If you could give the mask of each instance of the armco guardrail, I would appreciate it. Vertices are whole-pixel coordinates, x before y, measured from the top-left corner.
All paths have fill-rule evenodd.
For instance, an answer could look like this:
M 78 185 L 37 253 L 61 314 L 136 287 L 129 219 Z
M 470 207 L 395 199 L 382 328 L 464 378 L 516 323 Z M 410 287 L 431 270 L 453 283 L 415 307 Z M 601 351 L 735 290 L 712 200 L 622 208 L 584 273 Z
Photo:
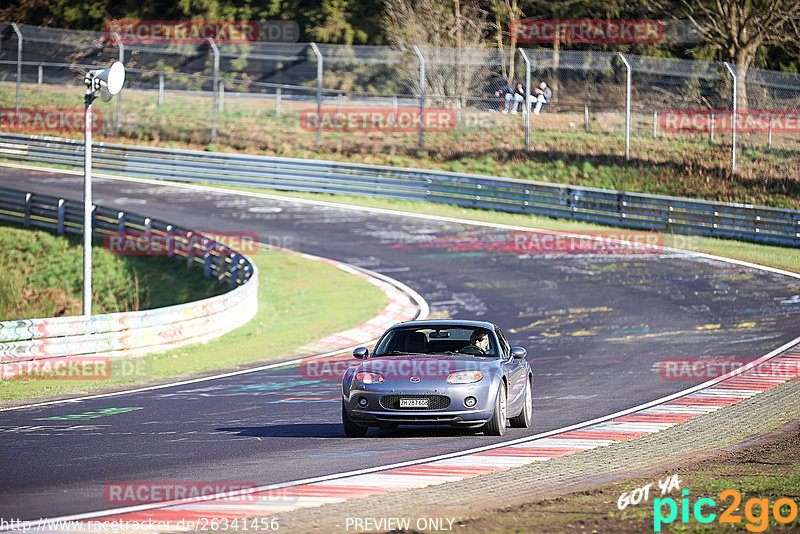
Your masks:
M 94 166 L 98 170 L 129 176 L 196 182 L 251 186 L 285 190 L 351 194 L 397 199 L 420 200 L 510 212 L 527 213 L 657 231 L 749 240 L 756 242 L 800 246 L 800 211 L 732 203 L 706 201 L 546 183 L 468 174 L 321 161 L 97 143 L 93 149 Z M 78 168 L 83 166 L 83 142 L 74 140 L 4 133 L 0 138 L 0 157 L 22 163 L 42 163 Z
M 243 325 L 257 312 L 258 275 L 255 265 L 245 257 L 210 237 L 145 217 L 96 206 L 94 213 L 94 235 L 102 234 L 145 236 L 148 243 L 163 243 L 162 251 L 179 261 L 202 266 L 205 274 L 231 285 L 233 289 L 224 294 L 194 302 L 151 310 L 97 315 L 88 318 L 81 316 L 21 320 L 0 322 L 0 377 L 16 376 L 19 370 L 3 369 L 26 361 L 73 356 L 86 356 L 114 358 L 132 356 L 212 339 Z M 0 188 L 0 219 L 56 231 L 60 234 L 82 232 L 83 212 L 82 203 L 47 196 Z

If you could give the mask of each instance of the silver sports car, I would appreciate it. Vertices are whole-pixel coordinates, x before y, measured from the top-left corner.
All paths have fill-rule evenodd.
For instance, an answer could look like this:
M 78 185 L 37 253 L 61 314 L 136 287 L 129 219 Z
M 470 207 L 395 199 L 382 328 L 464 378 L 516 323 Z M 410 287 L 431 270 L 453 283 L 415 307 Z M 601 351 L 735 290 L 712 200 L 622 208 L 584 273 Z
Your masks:
M 492 323 L 460 320 L 428 320 L 400 323 L 389 328 L 379 340 L 372 355 L 365 347 L 354 349 L 353 356 L 364 361 L 345 371 L 342 384 L 342 417 L 345 434 L 349 437 L 364 437 L 369 427 L 395 428 L 399 425 L 418 425 L 441 424 L 481 427 L 486 435 L 503 435 L 509 420 L 512 426 L 528 428 L 532 417 L 532 372 L 526 359 L 527 351 L 521 347 L 511 347 L 500 329 Z

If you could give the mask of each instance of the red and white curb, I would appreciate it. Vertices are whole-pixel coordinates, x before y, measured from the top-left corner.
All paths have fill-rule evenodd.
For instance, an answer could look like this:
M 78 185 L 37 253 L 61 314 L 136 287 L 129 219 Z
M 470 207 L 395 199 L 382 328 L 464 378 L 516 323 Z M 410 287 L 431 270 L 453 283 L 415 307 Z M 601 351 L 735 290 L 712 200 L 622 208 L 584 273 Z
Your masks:
M 171 531 L 193 530 L 186 525 L 190 522 L 229 521 L 269 516 L 294 510 L 457 481 L 551 459 L 648 435 L 733 404 L 800 376 L 800 350 L 798 338 L 767 355 L 726 375 L 670 396 L 624 412 L 546 434 L 419 461 L 399 464 L 281 485 L 259 488 L 244 502 L 241 496 L 214 500 L 186 500 L 178 502 L 153 504 L 77 516 L 70 519 L 146 525 L 161 522 Z M 766 361 L 783 370 L 779 376 L 762 376 L 756 366 Z M 41 530 L 57 532 L 88 530 L 88 528 L 47 529 Z
M 326 336 L 300 348 L 298 352 L 316 354 L 327 353 L 332 351 L 356 346 L 369 344 L 376 341 L 389 327 L 399 322 L 406 321 L 416 318 L 422 319 L 428 316 L 427 307 L 421 298 L 416 302 L 410 298 L 406 292 L 402 291 L 395 285 L 377 277 L 378 273 L 361 271 L 344 264 L 330 260 L 311 257 L 315 259 L 330 263 L 351 274 L 362 278 L 379 288 L 389 299 L 389 303 L 380 314 L 354 328 Z M 309 257 L 303 253 L 302 257 Z

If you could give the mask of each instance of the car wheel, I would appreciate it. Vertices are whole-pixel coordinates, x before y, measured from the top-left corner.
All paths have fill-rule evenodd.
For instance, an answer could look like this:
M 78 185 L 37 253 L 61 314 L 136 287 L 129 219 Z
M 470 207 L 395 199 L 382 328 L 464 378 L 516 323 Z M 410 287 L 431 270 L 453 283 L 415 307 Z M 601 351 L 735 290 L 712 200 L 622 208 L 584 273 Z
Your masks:
M 342 422 L 345 435 L 350 438 L 365 437 L 369 428 L 355 423 L 348 416 L 345 405 L 343 400 L 342 405 Z
M 497 395 L 495 403 L 495 408 L 492 417 L 485 425 L 483 430 L 486 435 L 501 436 L 505 433 L 507 418 L 507 393 L 505 384 L 501 382 Z
M 523 406 L 519 414 L 511 419 L 510 422 L 512 427 L 529 428 L 532 420 L 532 400 L 531 383 L 529 378 L 526 378 L 525 391 L 524 393 Z

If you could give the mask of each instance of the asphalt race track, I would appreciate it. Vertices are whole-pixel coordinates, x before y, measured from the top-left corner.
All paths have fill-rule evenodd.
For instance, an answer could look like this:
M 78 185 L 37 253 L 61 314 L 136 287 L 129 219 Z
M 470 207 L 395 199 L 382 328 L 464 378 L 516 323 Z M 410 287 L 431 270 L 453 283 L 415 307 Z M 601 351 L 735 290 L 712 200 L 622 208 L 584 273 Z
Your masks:
M 530 254 L 531 234 L 464 224 L 175 187 L 95 178 L 94 203 L 155 217 L 200 230 L 257 233 L 260 241 L 339 260 L 384 273 L 414 288 L 429 302 L 433 316 L 490 320 L 502 326 L 512 344 L 527 346 L 534 373 L 534 424 L 530 430 L 510 429 L 502 439 L 447 429 L 426 428 L 371 432 L 364 440 L 344 439 L 340 423 L 339 382 L 304 378 L 297 367 L 260 372 L 120 396 L 0 412 L 0 517 L 28 520 L 107 509 L 102 487 L 113 481 L 239 481 L 266 485 L 420 458 L 530 435 L 602 416 L 690 387 L 697 382 L 664 380 L 658 372 L 658 362 L 665 358 L 718 357 L 756 358 L 796 337 L 800 318 L 799 280 L 734 264 L 679 254 Z M 82 177 L 0 168 L 0 186 L 81 200 Z M 101 417 L 63 420 L 58 417 L 106 410 Z M 314 398 L 297 403 L 296 397 Z

